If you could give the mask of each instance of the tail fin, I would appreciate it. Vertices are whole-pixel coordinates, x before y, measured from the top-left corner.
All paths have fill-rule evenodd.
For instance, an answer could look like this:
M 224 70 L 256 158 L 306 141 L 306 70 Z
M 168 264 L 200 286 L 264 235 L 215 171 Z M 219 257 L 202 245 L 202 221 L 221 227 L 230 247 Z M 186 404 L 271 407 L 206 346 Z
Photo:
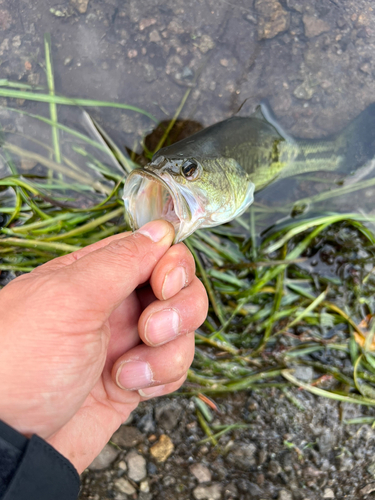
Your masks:
M 342 132 L 339 137 L 344 140 L 346 152 L 344 163 L 344 167 L 346 171 L 354 171 L 370 160 L 375 158 L 375 103 L 373 103 L 358 115 Z

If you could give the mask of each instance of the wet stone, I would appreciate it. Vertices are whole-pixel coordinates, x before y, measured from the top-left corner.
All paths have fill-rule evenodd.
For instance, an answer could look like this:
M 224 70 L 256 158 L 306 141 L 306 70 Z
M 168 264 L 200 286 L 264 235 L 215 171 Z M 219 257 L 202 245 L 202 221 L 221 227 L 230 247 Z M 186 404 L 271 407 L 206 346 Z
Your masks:
M 172 441 L 168 436 L 163 434 L 160 437 L 159 441 L 153 445 L 150 449 L 150 454 L 159 462 L 165 462 L 174 450 L 174 445 Z
M 294 372 L 294 376 L 299 380 L 309 383 L 313 380 L 314 376 L 314 371 L 312 367 L 306 366 L 297 366 Z
M 191 473 L 195 476 L 199 483 L 210 482 L 211 480 L 211 473 L 209 469 L 205 465 L 201 464 L 193 464 L 189 469 Z
M 129 481 L 124 478 L 118 478 L 114 483 L 115 488 L 121 492 L 126 494 L 127 495 L 133 495 L 136 493 L 136 489 L 134 487 Z
M 365 496 L 370 494 L 371 493 L 375 491 L 375 483 L 371 483 L 369 484 L 368 484 L 359 491 L 361 492 L 359 492 L 361 496 Z
M 136 427 L 123 425 L 115 432 L 110 441 L 114 442 L 117 446 L 128 448 L 132 448 L 136 446 L 144 440 L 144 436 L 142 434 Z
M 170 402 L 172 403 L 162 404 L 157 407 L 155 411 L 155 416 L 156 420 L 160 426 L 166 430 L 170 430 L 174 429 L 177 425 L 179 421 L 182 410 L 182 406 L 176 402 Z
M 127 473 L 128 477 L 134 481 L 138 482 L 145 478 L 147 474 L 146 467 L 146 461 L 144 457 L 140 455 L 135 451 L 131 451 L 126 455 L 125 460 L 127 464 L 128 468 L 128 472 Z
M 212 39 L 209 35 L 202 35 L 199 42 L 199 50 L 204 54 L 206 53 L 213 48 L 214 48 L 215 44 Z
M 330 429 L 327 429 L 323 431 L 323 433 L 319 436 L 318 440 L 318 444 L 319 450 L 322 455 L 326 455 L 331 451 L 333 447 L 335 442 L 335 438 L 333 434 Z
M 280 490 L 278 496 L 278 500 L 293 500 L 293 495 L 289 491 L 282 489 L 284 490 Z
M 233 465 L 245 470 L 252 466 L 256 464 L 255 455 L 257 448 L 252 442 L 247 444 L 240 444 L 234 447 L 234 449 L 227 455 L 226 460 L 229 464 Z
M 219 500 L 221 499 L 222 487 L 219 483 L 217 483 L 210 486 L 199 486 L 194 489 L 193 494 L 194 498 L 197 500 Z
M 258 39 L 271 39 L 280 33 L 287 30 L 289 28 L 290 20 L 290 15 L 277 0 L 256 0 L 254 6 L 259 17 L 258 28 Z
M 233 481 L 232 483 L 230 483 L 224 487 L 224 498 L 229 499 L 237 499 L 238 497 L 238 490 L 236 485 Z
M 5 30 L 9 29 L 12 24 L 12 18 L 9 12 L 9 11 L 6 10 L 0 9 L 0 30 Z
M 89 466 L 89 470 L 93 470 L 97 471 L 102 470 L 110 466 L 117 457 L 119 453 L 112 445 L 107 444 L 100 453 L 93 461 Z
M 88 6 L 89 0 L 71 0 L 71 4 L 77 9 L 80 14 L 82 14 L 86 13 Z
M 155 69 L 151 64 L 146 63 L 143 65 L 144 69 L 144 78 L 146 82 L 151 83 L 152 81 L 156 80 L 157 77 Z
M 330 31 L 330 25 L 325 21 L 314 16 L 308 15 L 303 15 L 303 19 L 305 34 L 308 38 L 312 38 L 317 36 L 325 32 Z

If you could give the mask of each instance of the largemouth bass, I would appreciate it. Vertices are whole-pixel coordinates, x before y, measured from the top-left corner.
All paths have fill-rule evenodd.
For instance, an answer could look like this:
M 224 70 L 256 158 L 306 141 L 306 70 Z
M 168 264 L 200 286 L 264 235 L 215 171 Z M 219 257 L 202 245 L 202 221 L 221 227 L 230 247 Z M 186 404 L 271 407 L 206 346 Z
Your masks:
M 255 113 L 248 117 L 235 116 L 213 125 L 183 140 L 159 150 L 148 165 L 131 172 L 125 184 L 123 197 L 129 222 L 133 230 L 152 220 L 165 219 L 175 226 L 175 243 L 183 240 L 199 228 L 216 226 L 230 221 L 244 212 L 254 200 L 254 194 L 275 180 L 313 171 L 340 171 L 348 173 L 375 156 L 375 104 L 368 107 L 341 133 L 319 140 L 296 139 L 282 129 L 268 106 L 263 103 L 257 109 Z

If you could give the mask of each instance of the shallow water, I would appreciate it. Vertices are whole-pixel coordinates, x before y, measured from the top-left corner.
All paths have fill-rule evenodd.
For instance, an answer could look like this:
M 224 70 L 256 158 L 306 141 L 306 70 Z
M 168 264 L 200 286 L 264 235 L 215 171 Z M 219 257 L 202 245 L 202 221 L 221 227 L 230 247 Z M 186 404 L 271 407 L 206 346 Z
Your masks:
M 341 129 L 374 100 L 375 91 L 373 57 L 375 42 L 375 15 L 370 1 L 258 0 L 251 2 L 226 2 L 140 1 L 94 0 L 56 4 L 41 0 L 33 2 L 3 0 L 0 6 L 0 78 L 42 85 L 46 85 L 43 34 L 51 32 L 56 93 L 60 95 L 122 102 L 139 107 L 155 116 L 158 121 L 164 121 L 173 116 L 187 89 L 192 89 L 180 114 L 180 119 L 197 122 L 205 126 L 233 115 L 245 101 L 241 114 L 249 114 L 262 99 L 267 99 L 281 124 L 292 135 L 311 138 L 327 136 Z M 298 179 L 278 181 L 257 195 L 252 209 L 258 233 L 291 215 L 331 211 L 358 211 L 372 215 L 373 186 L 336 196 L 340 179 L 333 175 L 310 174 Z M 90 113 L 122 148 L 141 153 L 143 137 L 156 127 L 153 121 L 137 112 L 100 108 L 89 108 Z M 26 128 L 36 138 L 48 144 L 48 126 L 18 116 L 9 120 L 22 134 Z M 49 117 L 48 104 L 0 98 L 2 104 Z M 80 110 L 58 106 L 59 122 L 82 131 L 83 116 Z M 352 176 L 344 185 L 352 185 L 373 177 L 370 171 L 364 178 Z M 87 163 L 79 158 L 78 166 L 87 172 Z M 115 173 L 119 173 L 113 162 L 107 158 Z M 324 195 L 328 188 L 333 194 Z

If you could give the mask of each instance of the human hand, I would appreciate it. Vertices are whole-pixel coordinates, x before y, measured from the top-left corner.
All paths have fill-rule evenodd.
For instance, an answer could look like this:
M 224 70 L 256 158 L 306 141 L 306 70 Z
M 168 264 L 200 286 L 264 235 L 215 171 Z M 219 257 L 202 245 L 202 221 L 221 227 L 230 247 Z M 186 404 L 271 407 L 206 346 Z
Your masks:
M 70 460 L 79 472 L 85 469 L 102 449 L 113 433 L 128 417 L 141 400 L 170 393 L 181 387 L 194 355 L 194 330 L 204 321 L 207 311 L 207 297 L 203 286 L 195 275 L 194 260 L 184 244 L 171 246 L 174 235 L 173 227 L 165 221 L 153 221 L 134 233 L 113 236 L 68 255 L 55 259 L 12 281 L 0 291 L 0 418 L 25 435 L 38 434 Z

